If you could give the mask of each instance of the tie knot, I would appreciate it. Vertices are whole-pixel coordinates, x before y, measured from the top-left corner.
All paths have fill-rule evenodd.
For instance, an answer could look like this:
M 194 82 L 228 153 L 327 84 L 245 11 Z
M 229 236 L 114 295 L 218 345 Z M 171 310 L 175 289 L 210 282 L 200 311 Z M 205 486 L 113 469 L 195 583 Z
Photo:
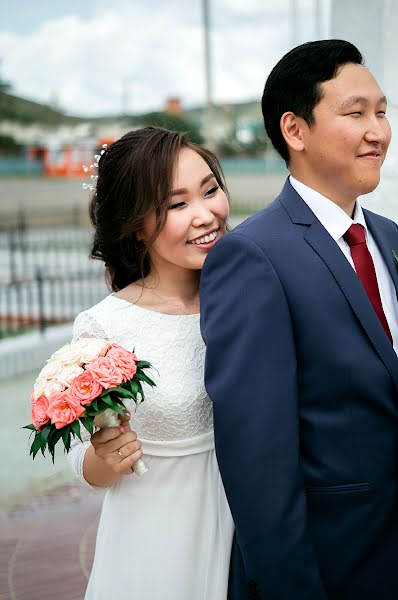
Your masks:
M 365 230 L 363 226 L 359 224 L 354 224 L 350 226 L 350 227 L 344 235 L 343 237 L 347 244 L 351 247 L 355 245 L 362 244 L 366 243 Z

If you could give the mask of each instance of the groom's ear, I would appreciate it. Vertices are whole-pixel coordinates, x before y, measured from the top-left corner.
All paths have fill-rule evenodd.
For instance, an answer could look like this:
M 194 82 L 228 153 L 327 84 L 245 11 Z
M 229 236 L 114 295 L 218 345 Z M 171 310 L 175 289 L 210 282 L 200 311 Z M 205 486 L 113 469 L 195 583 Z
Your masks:
M 288 146 L 290 151 L 302 152 L 305 147 L 304 139 L 305 141 L 305 133 L 304 128 L 308 129 L 308 125 L 303 118 L 297 116 L 292 112 L 285 112 L 280 119 L 280 124 L 281 132 Z

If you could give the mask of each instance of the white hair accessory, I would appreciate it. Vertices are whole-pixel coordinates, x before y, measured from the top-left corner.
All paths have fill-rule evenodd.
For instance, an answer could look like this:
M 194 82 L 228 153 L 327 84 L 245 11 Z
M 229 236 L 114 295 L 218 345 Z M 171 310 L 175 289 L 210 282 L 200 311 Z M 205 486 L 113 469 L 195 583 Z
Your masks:
M 102 149 L 100 153 L 94 156 L 94 162 L 89 166 L 83 164 L 83 172 L 87 173 L 94 170 L 94 169 L 98 168 L 100 159 L 107 149 L 108 145 L 106 144 L 102 144 Z M 98 175 L 92 173 L 90 177 L 92 181 L 89 183 L 83 183 L 82 186 L 84 190 L 89 189 L 90 191 L 94 191 L 96 182 L 98 178 Z

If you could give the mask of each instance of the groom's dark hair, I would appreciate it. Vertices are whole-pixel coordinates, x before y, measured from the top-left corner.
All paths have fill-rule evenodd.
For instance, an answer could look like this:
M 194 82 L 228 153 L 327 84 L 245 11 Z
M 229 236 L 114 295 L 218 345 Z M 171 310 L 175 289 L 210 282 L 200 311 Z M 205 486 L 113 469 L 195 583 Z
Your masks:
M 262 98 L 262 111 L 266 131 L 276 151 L 280 154 L 287 164 L 289 163 L 289 151 L 280 127 L 280 119 L 283 114 L 290 111 L 304 119 L 310 127 L 314 122 L 313 109 L 323 97 L 321 83 L 333 79 L 338 73 L 340 68 L 347 63 L 364 64 L 363 55 L 352 43 L 342 40 L 333 39 L 309 42 L 296 47 L 287 53 L 275 66 L 267 79 Z

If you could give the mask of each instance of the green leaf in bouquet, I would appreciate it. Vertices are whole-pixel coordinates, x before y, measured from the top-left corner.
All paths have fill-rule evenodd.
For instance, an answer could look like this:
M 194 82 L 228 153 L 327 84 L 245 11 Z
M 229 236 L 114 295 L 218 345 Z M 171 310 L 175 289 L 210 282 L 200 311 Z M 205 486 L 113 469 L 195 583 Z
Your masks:
M 139 372 L 137 372 L 134 377 L 134 378 L 145 382 L 152 387 L 153 387 L 156 385 L 153 381 L 153 380 L 143 373 Z
M 36 431 L 36 427 L 32 424 L 30 424 L 26 426 L 21 427 L 32 431 Z
M 115 412 L 117 412 L 120 416 L 125 417 L 125 414 L 121 407 L 117 404 L 119 403 L 114 402 L 112 408 Z M 123 403 L 122 406 L 124 406 Z
M 94 432 L 93 421 L 93 419 L 89 417 L 80 417 L 80 421 L 88 432 L 92 436 Z
M 67 427 L 62 428 L 62 439 L 65 447 L 65 451 L 68 452 L 70 450 L 71 436 L 71 431 L 70 426 L 65 426 Z
M 63 432 L 63 428 L 58 429 L 54 428 L 48 437 L 48 440 L 47 445 L 52 457 L 52 461 L 54 464 L 55 450 L 55 446 L 57 442 L 61 439 Z
M 83 413 L 85 417 L 89 418 L 93 418 L 99 413 L 98 409 L 94 409 L 86 408 L 85 412 Z
M 123 387 L 119 386 L 111 388 L 108 389 L 108 393 L 114 393 L 125 398 L 131 398 L 131 392 L 127 389 Z
M 70 426 L 73 433 L 76 436 L 82 441 L 81 433 L 80 430 L 80 426 L 78 421 L 73 421 Z
M 89 404 L 87 408 L 91 411 L 95 411 L 94 412 L 98 410 L 98 401 L 99 399 L 97 398 Z
M 52 458 L 52 462 L 54 463 L 55 457 L 55 444 L 52 444 L 49 440 L 48 444 L 48 448 L 50 452 Z
M 45 456 L 45 449 L 47 445 L 49 435 L 51 431 L 53 426 L 52 425 L 48 425 L 40 432 L 41 444 L 41 451 L 43 456 Z
M 63 428 L 58 429 L 54 428 L 48 437 L 48 442 L 51 442 L 55 447 L 55 445 L 61 438 L 63 434 Z
M 139 392 L 139 382 L 132 380 L 130 382 L 131 393 L 132 392 L 135 403 L 137 400 L 137 395 Z
M 113 402 L 123 407 L 125 407 L 124 400 L 125 402 L 126 398 L 122 398 L 118 395 L 114 394 L 111 397 Z M 129 398 L 133 397 L 132 396 L 132 394 L 130 392 Z
M 40 449 L 41 451 L 41 442 L 42 444 L 41 438 L 41 434 L 42 433 L 38 432 L 36 434 L 30 450 L 30 454 L 32 454 L 33 460 Z
M 41 432 L 42 439 L 44 439 L 44 441 L 46 444 L 50 433 L 53 428 L 54 427 L 50 424 L 48 425 L 46 425 Z
M 137 369 L 148 368 L 152 367 L 151 366 L 151 363 L 147 361 L 141 360 L 136 363 Z
M 90 404 L 86 405 L 86 407 L 84 415 L 87 416 L 95 416 L 97 415 L 99 411 L 98 407 L 98 403 L 100 399 L 99 397 L 98 399 L 96 399 L 92 402 Z
M 139 394 L 141 395 L 141 402 L 145 400 L 145 396 L 144 391 L 143 389 L 140 381 L 137 382 Z
M 109 406 L 113 406 L 113 401 L 108 393 L 101 398 L 102 402 L 106 404 L 109 408 Z

